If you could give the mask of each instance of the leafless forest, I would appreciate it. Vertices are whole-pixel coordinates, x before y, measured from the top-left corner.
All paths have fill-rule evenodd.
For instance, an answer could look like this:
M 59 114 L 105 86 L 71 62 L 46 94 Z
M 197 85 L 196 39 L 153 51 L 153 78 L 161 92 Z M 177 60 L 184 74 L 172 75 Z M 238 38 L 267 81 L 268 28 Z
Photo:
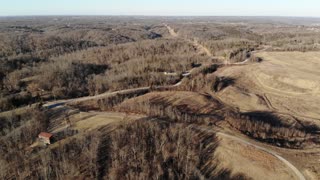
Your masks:
M 242 138 L 276 152 L 292 162 L 300 171 L 295 174 L 288 167 L 288 179 L 298 177 L 300 172 L 305 176 L 307 171 L 320 179 L 320 166 L 313 162 L 305 165 L 298 165 L 299 158 L 312 159 L 317 151 L 311 150 L 320 146 L 320 122 L 317 118 L 281 111 L 272 105 L 277 97 L 268 96 L 250 81 L 242 83 L 251 76 L 239 71 L 248 66 L 257 66 L 267 60 L 256 54 L 272 52 L 316 52 L 320 50 L 320 20 L 311 18 L 211 17 L 130 17 L 86 16 L 72 17 L 0 17 L 0 179 L 256 179 L 260 177 L 235 168 L 229 164 L 219 148 L 227 146 L 225 140 L 218 136 L 218 132 Z M 237 106 L 235 100 L 230 100 L 230 96 L 239 96 L 234 92 L 241 92 L 242 96 L 249 97 L 258 104 L 256 109 Z M 41 145 L 37 139 L 39 132 L 51 132 L 54 136 L 54 142 L 50 145 Z M 274 154 L 267 151 L 260 151 L 268 155 L 255 154 L 260 158 Z M 286 149 L 293 152 L 285 154 Z M 110 116 L 103 113 L 115 113 Z M 279 165 L 286 167 L 278 160 Z M 234 75 L 228 71 L 239 73 Z

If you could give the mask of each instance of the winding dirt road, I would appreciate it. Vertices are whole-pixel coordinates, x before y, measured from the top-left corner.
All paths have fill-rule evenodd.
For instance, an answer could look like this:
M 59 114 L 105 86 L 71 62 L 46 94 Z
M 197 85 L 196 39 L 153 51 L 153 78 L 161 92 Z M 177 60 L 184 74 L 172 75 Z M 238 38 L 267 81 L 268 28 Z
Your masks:
M 285 164 L 287 167 L 291 169 L 298 178 L 300 180 L 306 180 L 303 174 L 292 164 L 287 160 L 273 151 L 260 146 L 254 144 L 239 138 L 231 135 L 220 132 L 217 133 L 217 135 L 223 136 L 228 138 L 242 143 L 253 147 L 264 152 L 269 154 L 275 157 Z
M 227 138 L 241 143 L 248 146 L 254 147 L 254 148 L 264 152 L 273 156 L 282 162 L 290 169 L 291 169 L 296 176 L 299 180 L 306 180 L 306 179 L 302 173 L 292 164 L 287 160 L 275 152 L 264 147 L 257 145 L 245 140 L 238 137 L 232 135 L 228 133 L 225 132 L 224 133 L 222 128 L 218 126 L 214 127 L 214 129 L 207 127 L 203 127 L 193 127 L 196 129 L 207 132 L 214 133 L 218 136 Z

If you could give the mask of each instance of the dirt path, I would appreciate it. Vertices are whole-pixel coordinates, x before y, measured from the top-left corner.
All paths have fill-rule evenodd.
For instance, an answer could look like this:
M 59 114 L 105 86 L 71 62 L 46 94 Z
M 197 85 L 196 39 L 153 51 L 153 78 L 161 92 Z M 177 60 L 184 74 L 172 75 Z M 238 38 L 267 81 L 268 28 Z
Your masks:
M 214 57 L 213 55 L 208 48 L 199 43 L 197 40 L 186 40 L 195 46 L 200 52 L 200 54 L 205 54 L 210 57 Z M 250 62 L 250 58 L 248 58 L 244 60 L 245 61 L 235 63 L 231 63 L 226 59 L 224 63 L 224 64 L 231 65 L 244 65 Z M 163 25 L 168 29 L 169 33 L 172 37 L 176 38 L 180 35 L 178 35 L 173 28 L 166 24 Z M 252 51 L 251 54 L 262 52 L 267 50 L 271 46 L 263 46 L 263 49 L 259 50 Z
M 108 92 L 93 96 L 89 96 L 77 98 L 72 99 L 60 100 L 56 101 L 48 102 L 42 106 L 49 109 L 54 108 L 59 106 L 63 106 L 68 103 L 81 102 L 90 100 L 94 100 L 106 97 L 120 93 L 127 93 L 141 91 L 145 90 L 149 90 L 152 88 L 150 87 L 139 87 L 141 88 L 136 88 L 121 90 L 112 92 Z M 184 78 L 183 77 L 180 81 L 173 85 L 163 86 L 155 87 L 158 88 L 166 88 L 177 87 L 181 85 Z M 197 67 L 193 68 L 188 72 L 192 72 Z
M 262 96 L 267 105 L 269 109 L 273 110 L 277 110 L 272 106 L 272 104 L 268 98 L 265 92 Z
M 81 102 L 85 101 L 98 99 L 106 97 L 120 93 L 126 93 L 133 92 L 141 90 L 148 90 L 151 88 L 149 87 L 140 87 L 142 88 L 137 88 L 122 90 L 112 92 L 108 92 L 93 96 L 89 96 L 77 98 L 71 99 L 61 100 L 50 102 L 47 103 L 42 106 L 45 107 L 49 109 L 59 106 L 62 106 L 66 104 L 66 103 L 77 102 Z M 177 86 L 176 84 L 175 86 Z
M 166 24 L 164 24 L 168 30 L 171 36 L 174 37 L 178 37 L 178 35 L 173 28 L 172 28 Z
M 193 40 L 186 40 L 195 46 L 200 52 L 202 54 L 206 54 L 207 56 L 212 57 L 213 55 L 209 50 L 209 49 L 202 45 L 196 40 L 192 41 Z M 165 26 L 168 30 L 170 35 L 175 38 L 179 36 L 178 35 L 173 28 L 166 24 L 164 24 Z
M 263 46 L 262 45 L 263 49 L 251 51 L 251 55 L 250 56 L 252 57 L 254 54 L 265 51 L 269 48 L 271 47 L 269 46 Z M 243 65 L 249 62 L 250 62 L 251 59 L 250 57 L 241 62 L 233 63 L 228 63 L 228 61 L 225 62 L 232 65 Z
M 306 180 L 303 174 L 292 164 L 284 158 L 279 155 L 275 152 L 271 150 L 269 150 L 263 147 L 256 145 L 244 140 L 234 136 L 220 132 L 218 132 L 217 135 L 223 136 L 228 138 L 242 143 L 248 145 L 265 152 L 275 157 L 281 161 L 288 167 L 292 170 L 299 179 L 300 180 Z
M 214 56 L 213 55 L 209 50 L 209 49 L 202 45 L 196 40 L 192 41 L 189 41 L 195 46 L 196 46 L 197 49 L 199 49 L 201 54 L 203 53 L 210 57 Z
M 287 160 L 273 151 L 261 146 L 257 145 L 245 140 L 235 136 L 222 132 L 218 129 L 211 129 L 202 127 L 198 128 L 198 129 L 209 132 L 212 132 L 219 136 L 224 136 L 222 137 L 228 138 L 241 143 L 255 148 L 271 155 L 275 157 L 282 162 L 290 169 L 292 170 L 299 180 L 306 180 L 306 179 L 302 173 L 292 164 Z

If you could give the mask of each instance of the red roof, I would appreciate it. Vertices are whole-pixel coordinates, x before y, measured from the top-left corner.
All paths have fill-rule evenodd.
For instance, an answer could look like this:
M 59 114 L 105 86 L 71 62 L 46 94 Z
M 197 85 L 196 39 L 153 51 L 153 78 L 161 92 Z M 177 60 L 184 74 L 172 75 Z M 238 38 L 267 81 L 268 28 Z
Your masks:
M 42 132 L 38 135 L 42 137 L 50 138 L 54 135 L 53 134 L 44 132 Z

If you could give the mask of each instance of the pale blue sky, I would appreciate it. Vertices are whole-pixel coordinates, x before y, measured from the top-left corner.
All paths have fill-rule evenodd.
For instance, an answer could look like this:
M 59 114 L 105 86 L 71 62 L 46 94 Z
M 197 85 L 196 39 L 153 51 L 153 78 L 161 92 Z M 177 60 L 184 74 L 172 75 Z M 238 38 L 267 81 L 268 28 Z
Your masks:
M 217 15 L 222 16 L 307 16 L 320 17 L 320 0 L 0 0 L 0 16 L 25 15 L 163 15 L 167 16 L 178 15 L 187 15 L 192 16 L 196 15 L 205 16 L 213 16 Z

